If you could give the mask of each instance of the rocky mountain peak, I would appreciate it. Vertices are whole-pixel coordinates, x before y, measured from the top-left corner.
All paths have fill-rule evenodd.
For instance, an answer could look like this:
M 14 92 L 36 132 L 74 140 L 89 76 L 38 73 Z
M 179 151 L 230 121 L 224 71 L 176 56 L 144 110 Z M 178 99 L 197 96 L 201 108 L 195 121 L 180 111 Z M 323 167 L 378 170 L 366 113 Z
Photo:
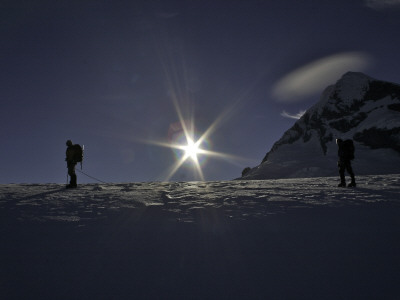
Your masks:
M 326 88 L 319 101 L 312 107 L 288 130 L 284 133 L 281 139 L 277 141 L 266 155 L 260 165 L 246 173 L 245 178 L 254 179 L 294 177 L 307 177 L 336 175 L 337 171 L 335 167 L 337 158 L 336 138 L 346 139 L 351 138 L 355 142 L 358 154 L 356 162 L 360 174 L 377 174 L 400 173 L 400 85 L 374 79 L 362 73 L 354 72 L 347 72 L 335 84 Z M 395 167 L 393 161 L 399 161 Z M 378 161 L 373 157 L 379 156 Z

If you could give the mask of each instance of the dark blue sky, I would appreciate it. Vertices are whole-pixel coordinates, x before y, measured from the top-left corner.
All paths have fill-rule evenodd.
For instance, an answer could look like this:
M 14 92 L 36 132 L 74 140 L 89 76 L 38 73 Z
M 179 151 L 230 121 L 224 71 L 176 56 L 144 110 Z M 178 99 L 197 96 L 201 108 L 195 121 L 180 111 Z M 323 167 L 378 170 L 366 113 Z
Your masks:
M 230 157 L 199 156 L 205 180 L 224 180 L 239 177 L 244 167 L 257 165 L 270 148 L 295 121 L 281 114 L 294 115 L 314 104 L 325 87 L 334 83 L 346 71 L 361 71 L 374 78 L 400 83 L 400 1 L 295 1 L 248 1 L 148 1 L 25 1 L 13 0 L 0 3 L 0 50 L 1 106 L 0 131 L 2 142 L 0 153 L 3 160 L 0 173 L 0 183 L 38 183 L 66 181 L 65 144 L 66 139 L 85 145 L 84 172 L 107 182 L 123 182 L 165 180 L 179 157 L 180 152 L 157 146 L 153 142 L 170 142 L 169 130 L 179 119 L 174 102 L 180 107 L 184 119 L 193 122 L 199 136 L 215 123 L 203 146 L 209 150 L 234 155 Z M 169 179 L 180 181 L 197 179 L 192 162 L 188 159 Z M 95 181 L 78 173 L 78 183 Z

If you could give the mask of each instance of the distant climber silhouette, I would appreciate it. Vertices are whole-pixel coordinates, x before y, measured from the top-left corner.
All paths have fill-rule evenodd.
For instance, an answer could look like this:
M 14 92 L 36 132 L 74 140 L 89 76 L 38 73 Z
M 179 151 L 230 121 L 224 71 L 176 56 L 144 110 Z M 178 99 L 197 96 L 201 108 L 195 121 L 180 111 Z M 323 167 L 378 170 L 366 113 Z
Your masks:
M 339 156 L 338 164 L 340 179 L 339 187 L 346 187 L 345 172 L 346 171 L 348 172 L 351 178 L 351 183 L 349 183 L 348 187 L 356 187 L 355 177 L 351 164 L 351 160 L 354 159 L 354 145 L 352 140 L 350 139 L 344 141 L 341 139 L 337 139 L 336 142 L 338 146 L 338 158 Z
M 66 159 L 68 171 L 68 175 L 70 176 L 70 184 L 66 186 L 68 187 L 66 188 L 76 188 L 77 186 L 77 177 L 75 171 L 75 167 L 77 163 L 79 160 L 79 155 L 82 155 L 81 153 L 79 154 L 79 148 L 82 148 L 78 145 L 74 145 L 71 140 L 67 140 L 66 144 L 67 146 L 66 155 Z

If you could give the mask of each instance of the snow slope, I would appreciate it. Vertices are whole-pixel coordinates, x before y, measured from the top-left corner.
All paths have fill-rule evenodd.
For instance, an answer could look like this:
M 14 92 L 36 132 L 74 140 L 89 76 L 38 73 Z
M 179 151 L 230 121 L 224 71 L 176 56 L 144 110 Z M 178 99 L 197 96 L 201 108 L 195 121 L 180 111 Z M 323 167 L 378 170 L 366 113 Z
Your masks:
M 266 155 L 261 164 L 244 175 L 243 179 L 261 179 L 332 176 L 337 174 L 337 147 L 335 142 L 337 138 L 354 139 L 356 151 L 353 166 L 356 175 L 400 173 L 400 85 L 377 80 L 361 73 L 349 72 L 344 75 L 336 84 L 328 87 L 323 93 L 319 102 L 312 107 L 277 141 Z
M 245 220 L 251 218 L 260 218 L 294 209 L 304 208 L 335 207 L 392 201 L 397 203 L 399 175 L 388 176 L 365 176 L 357 178 L 358 189 L 337 189 L 339 178 L 335 177 L 307 179 L 286 179 L 261 181 L 181 182 L 169 182 L 106 184 L 90 184 L 80 185 L 78 189 L 66 190 L 64 185 L 56 184 L 20 184 L 0 185 L 0 208 L 3 212 L 2 218 L 9 216 L 22 222 L 34 222 L 45 223 L 51 221 L 69 222 L 78 224 L 82 226 L 93 221 L 106 219 L 123 211 L 140 211 L 153 208 L 158 210 L 173 221 L 186 222 L 194 222 L 198 212 L 209 209 L 217 210 L 223 218 L 238 220 Z
M 70 191 L 57 184 L 20 184 L 0 185 L 0 299 L 397 299 L 400 279 L 400 218 L 400 175 L 358 176 L 358 188 L 336 188 L 338 177 L 252 181 L 98 184 L 82 185 Z

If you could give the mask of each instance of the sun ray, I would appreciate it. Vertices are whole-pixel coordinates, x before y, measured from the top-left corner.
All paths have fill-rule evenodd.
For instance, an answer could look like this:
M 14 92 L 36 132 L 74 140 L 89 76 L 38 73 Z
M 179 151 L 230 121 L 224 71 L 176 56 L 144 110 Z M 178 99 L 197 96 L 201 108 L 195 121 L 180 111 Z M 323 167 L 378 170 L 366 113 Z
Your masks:
M 198 160 L 196 156 L 196 158 L 195 161 L 194 161 L 196 169 L 201 180 L 204 181 L 205 179 L 204 180 L 204 175 L 202 169 Z
M 215 127 L 221 119 L 218 119 L 207 129 L 199 139 L 194 140 L 193 136 L 186 126 L 182 125 L 182 129 L 184 133 L 186 144 L 171 143 L 169 142 L 152 141 L 146 140 L 141 142 L 162 147 L 179 150 L 183 153 L 181 157 L 170 167 L 165 178 L 162 180 L 169 181 L 174 175 L 182 166 L 189 159 L 193 165 L 196 172 L 200 180 L 204 181 L 205 179 L 204 175 L 198 156 L 204 156 L 220 158 L 229 162 L 240 161 L 248 160 L 248 159 L 238 156 L 226 153 L 209 150 L 201 148 L 202 143 L 204 142 L 215 129 Z
M 163 180 L 168 181 L 169 181 L 177 171 L 183 164 L 187 159 L 186 155 L 184 155 L 180 160 L 176 161 L 174 165 L 172 166 L 170 171 L 168 173 L 165 179 Z
M 233 99 L 232 104 L 227 107 L 220 113 L 206 130 L 199 135 L 195 131 L 194 107 L 193 102 L 193 94 L 190 88 L 190 73 L 185 60 L 183 49 L 181 49 L 182 45 L 170 45 L 168 40 L 166 40 L 166 45 L 160 44 L 159 53 L 160 58 L 163 68 L 169 95 L 178 118 L 179 126 L 182 133 L 178 138 L 176 135 L 177 130 L 175 128 L 172 135 L 168 134 L 168 142 L 150 141 L 145 141 L 146 143 L 176 150 L 176 160 L 170 168 L 167 176 L 167 180 L 171 179 L 178 170 L 186 163 L 192 166 L 197 173 L 198 177 L 204 180 L 204 174 L 202 169 L 202 165 L 207 157 L 214 157 L 223 159 L 229 161 L 246 159 L 233 155 L 209 150 L 209 138 L 217 129 L 221 124 L 232 116 L 244 102 L 243 100 L 248 100 L 249 96 L 255 85 L 245 90 Z M 171 140 L 174 135 L 175 140 Z

